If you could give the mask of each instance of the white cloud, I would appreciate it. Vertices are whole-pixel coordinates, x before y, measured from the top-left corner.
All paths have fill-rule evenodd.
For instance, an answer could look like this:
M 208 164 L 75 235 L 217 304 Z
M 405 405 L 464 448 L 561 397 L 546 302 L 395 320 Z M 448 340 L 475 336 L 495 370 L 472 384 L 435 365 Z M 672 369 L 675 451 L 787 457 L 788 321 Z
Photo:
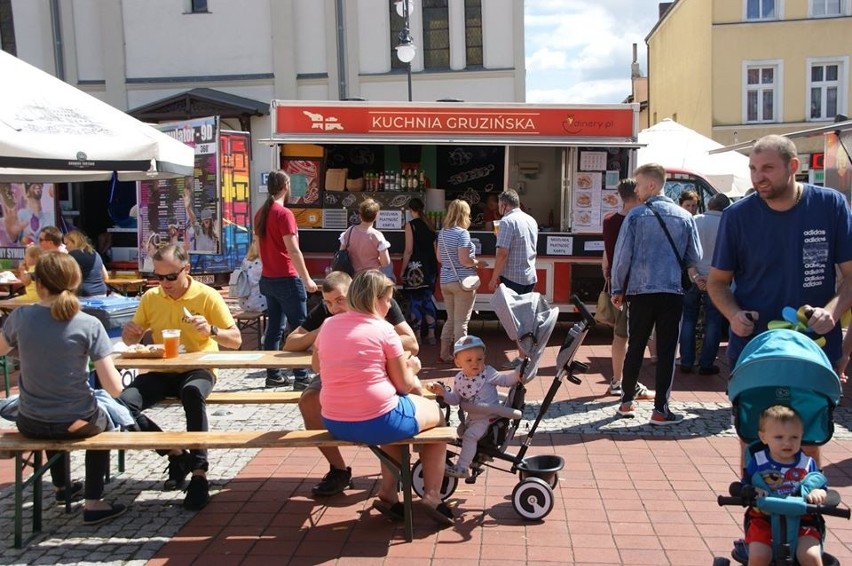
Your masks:
M 645 68 L 645 38 L 657 20 L 658 0 L 598 0 L 594 2 L 586 0 L 525 0 L 526 67 L 527 102 L 579 103 L 607 103 L 620 102 L 631 92 L 630 79 L 633 43 L 638 44 L 640 68 Z

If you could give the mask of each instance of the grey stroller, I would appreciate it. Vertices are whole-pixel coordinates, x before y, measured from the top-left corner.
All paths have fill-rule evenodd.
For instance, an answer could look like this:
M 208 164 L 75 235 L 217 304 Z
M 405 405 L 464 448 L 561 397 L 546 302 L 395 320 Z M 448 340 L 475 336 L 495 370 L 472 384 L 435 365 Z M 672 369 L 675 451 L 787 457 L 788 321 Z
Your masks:
M 516 342 L 519 352 L 522 381 L 508 391 L 503 407 L 497 412 L 498 417 L 478 444 L 476 454 L 470 466 L 471 474 L 465 483 L 474 483 L 487 467 L 519 474 L 520 481 L 512 491 L 512 507 L 525 520 L 540 520 L 547 516 L 554 507 L 554 489 L 558 482 L 558 473 L 564 466 L 564 459 L 556 455 L 525 456 L 537 429 L 564 379 L 576 383 L 582 382 L 575 374 L 588 369 L 588 365 L 572 360 L 590 328 L 595 324 L 592 316 L 575 294 L 571 300 L 582 317 L 568 332 L 557 356 L 557 372 L 533 422 L 517 453 L 511 454 L 507 450 L 520 424 L 525 405 L 526 384 L 535 379 L 542 356 L 558 319 L 559 309 L 550 306 L 545 297 L 538 293 L 518 295 L 501 284 L 494 294 L 491 303 L 500 322 L 510 338 Z M 419 496 L 423 492 L 422 466 L 418 461 L 413 468 L 413 487 Z M 471 403 L 462 402 L 459 408 L 459 418 L 464 420 L 464 414 L 479 411 L 496 412 L 494 407 L 481 408 Z M 442 488 L 442 498 L 449 498 L 457 488 L 458 478 L 445 476 Z M 451 448 L 461 448 L 460 440 L 450 447 L 447 462 L 451 464 L 456 455 Z M 509 463 L 508 469 L 494 465 L 495 460 Z M 449 422 L 450 406 L 442 403 Z

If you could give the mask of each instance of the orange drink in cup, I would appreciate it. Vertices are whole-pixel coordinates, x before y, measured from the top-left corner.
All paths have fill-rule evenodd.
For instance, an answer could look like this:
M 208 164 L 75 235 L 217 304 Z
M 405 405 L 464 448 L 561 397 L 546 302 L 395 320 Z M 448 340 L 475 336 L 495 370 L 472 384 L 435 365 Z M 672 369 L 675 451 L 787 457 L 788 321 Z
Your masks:
M 162 333 L 164 348 L 164 358 L 173 358 L 178 357 L 180 341 L 180 329 L 164 329 Z
M 499 234 L 500 228 L 500 222 L 502 221 L 496 219 L 492 221 L 493 227 L 493 232 L 496 237 Z

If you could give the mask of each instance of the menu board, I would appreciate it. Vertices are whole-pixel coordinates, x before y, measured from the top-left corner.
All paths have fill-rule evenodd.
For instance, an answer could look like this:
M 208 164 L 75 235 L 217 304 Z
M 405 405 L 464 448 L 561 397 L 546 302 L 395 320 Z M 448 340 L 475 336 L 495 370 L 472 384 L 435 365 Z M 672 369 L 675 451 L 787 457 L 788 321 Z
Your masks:
M 571 205 L 572 231 L 579 233 L 602 233 L 602 220 L 621 209 L 622 203 L 616 189 L 619 179 L 625 176 L 629 160 L 629 154 L 621 148 L 602 150 L 598 148 L 578 148 L 577 167 L 573 174 Z

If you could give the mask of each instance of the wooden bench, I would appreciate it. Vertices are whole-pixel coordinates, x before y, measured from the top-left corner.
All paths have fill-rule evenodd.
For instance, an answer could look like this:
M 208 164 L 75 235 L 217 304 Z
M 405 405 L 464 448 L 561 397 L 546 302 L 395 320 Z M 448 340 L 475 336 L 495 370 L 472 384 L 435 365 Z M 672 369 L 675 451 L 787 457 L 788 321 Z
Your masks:
M 257 350 L 262 349 L 262 343 L 265 330 L 267 316 L 266 312 L 236 310 L 231 312 L 238 328 L 242 332 L 252 330 L 256 331 L 257 341 Z
M 206 432 L 106 432 L 89 438 L 70 440 L 49 440 L 29 438 L 17 432 L 0 432 L 0 453 L 13 453 L 15 458 L 14 547 L 23 547 L 23 493 L 28 485 L 33 484 L 32 537 L 42 530 L 43 500 L 41 479 L 53 462 L 75 450 L 122 450 L 221 449 L 306 448 L 353 446 L 358 444 L 333 438 L 327 431 L 210 431 Z M 395 460 L 377 446 L 368 446 L 382 462 L 395 471 L 401 484 L 404 507 L 404 528 L 406 540 L 410 542 L 413 538 L 411 459 L 409 445 L 418 445 L 448 443 L 457 439 L 456 427 L 438 427 L 420 433 L 414 437 L 393 443 L 402 447 L 400 461 Z M 44 458 L 44 450 L 61 451 L 52 458 Z M 24 472 L 27 467 L 34 469 L 32 475 L 25 479 Z

